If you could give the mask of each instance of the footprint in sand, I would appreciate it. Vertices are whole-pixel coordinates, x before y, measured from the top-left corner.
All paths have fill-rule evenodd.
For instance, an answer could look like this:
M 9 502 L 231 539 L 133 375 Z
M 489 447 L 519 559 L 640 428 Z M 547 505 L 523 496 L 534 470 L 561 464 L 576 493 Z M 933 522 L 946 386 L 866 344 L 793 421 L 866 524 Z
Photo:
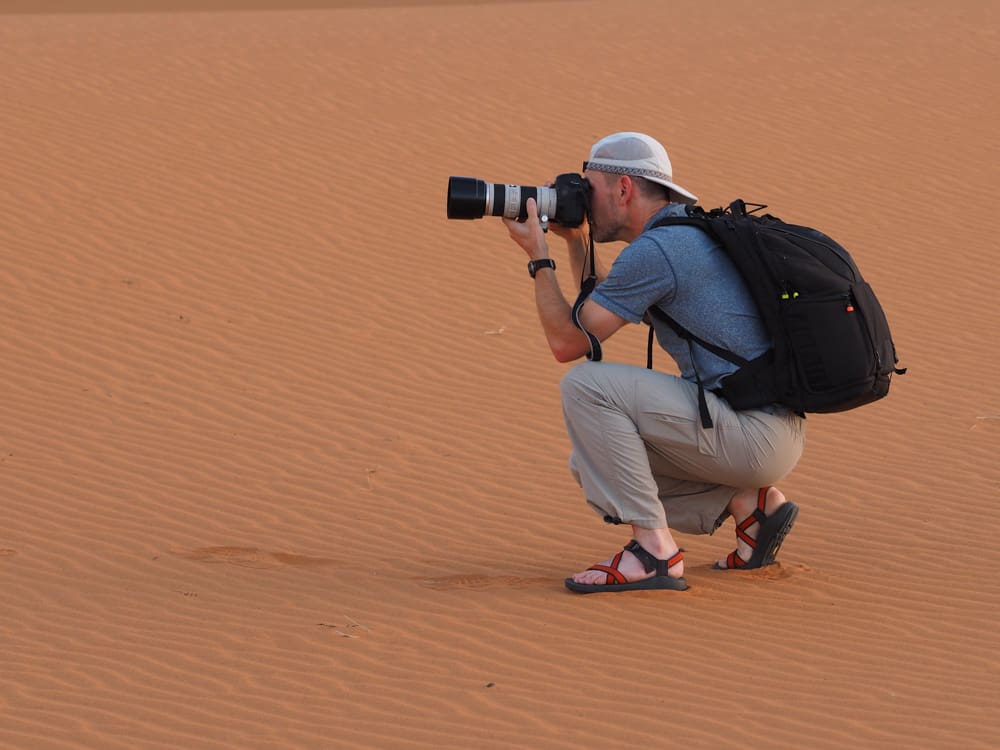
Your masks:
M 992 432 L 1000 435 L 1000 415 L 987 415 L 985 416 L 978 416 L 975 423 L 969 428 L 973 431 L 984 432 Z
M 440 577 L 415 579 L 423 586 L 437 590 L 463 589 L 470 590 L 482 590 L 502 588 L 523 588 L 544 585 L 552 585 L 552 579 L 539 577 L 531 578 L 512 576 L 495 576 L 463 574 Z
M 252 547 L 214 546 L 187 550 L 173 550 L 172 554 L 195 562 L 218 563 L 261 569 L 272 569 L 284 566 L 313 567 L 338 564 L 336 560 L 281 552 L 273 552 Z
M 742 571 L 740 570 L 732 571 L 733 575 L 743 580 L 769 581 L 776 580 L 782 580 L 813 572 L 813 568 L 805 564 L 799 563 L 789 563 L 779 561 L 763 568 Z

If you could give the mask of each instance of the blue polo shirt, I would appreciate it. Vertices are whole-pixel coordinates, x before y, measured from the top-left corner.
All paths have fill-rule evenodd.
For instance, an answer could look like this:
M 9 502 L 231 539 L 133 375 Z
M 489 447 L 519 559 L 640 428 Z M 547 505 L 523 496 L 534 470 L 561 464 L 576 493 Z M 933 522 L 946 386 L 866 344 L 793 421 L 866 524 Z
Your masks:
M 591 297 L 593 301 L 632 323 L 641 323 L 648 307 L 655 305 L 685 328 L 704 340 L 751 360 L 767 351 L 771 344 L 750 294 L 739 272 L 721 247 L 702 230 L 689 226 L 669 226 L 648 230 L 649 226 L 660 218 L 686 215 L 682 204 L 668 204 L 651 218 L 646 230 L 622 251 L 611 267 L 605 280 L 597 286 Z M 658 344 L 677 362 L 682 378 L 695 381 L 695 365 L 705 387 L 710 390 L 716 388 L 722 378 L 736 370 L 737 366 L 713 354 L 696 344 L 690 345 L 665 324 L 653 321 Z

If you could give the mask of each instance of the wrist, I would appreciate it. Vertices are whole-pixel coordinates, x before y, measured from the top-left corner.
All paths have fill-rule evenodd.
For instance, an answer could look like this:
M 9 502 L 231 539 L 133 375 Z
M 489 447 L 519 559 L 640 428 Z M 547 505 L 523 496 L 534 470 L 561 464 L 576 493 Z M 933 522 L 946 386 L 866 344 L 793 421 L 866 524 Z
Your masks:
M 535 278 L 538 271 L 544 268 L 555 270 L 556 266 L 555 262 L 550 258 L 544 257 L 542 258 L 533 259 L 528 262 L 528 267 L 529 275 L 533 278 Z

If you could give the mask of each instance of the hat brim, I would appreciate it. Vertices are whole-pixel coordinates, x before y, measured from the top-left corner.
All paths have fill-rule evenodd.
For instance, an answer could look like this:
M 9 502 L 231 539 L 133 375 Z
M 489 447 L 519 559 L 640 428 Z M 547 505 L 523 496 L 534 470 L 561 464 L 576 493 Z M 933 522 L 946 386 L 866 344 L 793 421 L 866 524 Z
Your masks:
M 678 198 L 675 202 L 691 205 L 696 204 L 698 200 L 696 196 L 683 188 L 669 181 L 654 177 L 644 176 L 644 179 L 664 186 L 670 190 L 672 194 L 676 195 Z
M 680 198 L 676 202 L 687 204 L 694 204 L 698 202 L 698 197 L 667 179 L 658 175 L 665 173 L 643 168 L 639 169 L 608 160 L 596 159 L 591 158 L 583 163 L 583 172 L 590 170 L 632 177 L 640 177 L 644 179 L 662 185 Z

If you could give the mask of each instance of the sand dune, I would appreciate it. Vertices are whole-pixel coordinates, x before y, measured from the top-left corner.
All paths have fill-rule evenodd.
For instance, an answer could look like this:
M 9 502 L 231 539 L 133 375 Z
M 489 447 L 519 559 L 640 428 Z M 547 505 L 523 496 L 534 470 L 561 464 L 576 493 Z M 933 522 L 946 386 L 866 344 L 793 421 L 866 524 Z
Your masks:
M 991 563 L 1000 521 L 1000 358 L 992 344 L 999 315 L 990 202 L 997 189 L 997 9 L 989 2 L 712 3 L 708 8 L 651 2 L 295 2 L 86 2 L 0 3 L 0 114 L 4 424 L 0 437 L 0 586 L 5 593 L 0 629 L 0 746 L 12 748 L 609 748 L 613 747 L 994 748 L 1000 741 L 996 698 L 999 592 Z M 778 565 L 754 573 L 718 574 L 709 565 L 732 547 L 731 526 L 712 537 L 685 537 L 690 591 L 578 598 L 562 589 L 563 576 L 604 557 L 627 539 L 594 519 L 569 475 L 557 384 L 567 366 L 552 361 L 537 323 L 523 257 L 497 222 L 446 222 L 444 188 L 452 173 L 532 185 L 578 167 L 595 138 L 619 129 L 647 130 L 669 145 L 677 179 L 713 206 L 738 196 L 767 203 L 775 214 L 823 228 L 850 248 L 885 305 L 907 374 L 885 401 L 850 414 L 810 417 L 807 455 L 783 488 L 803 509 Z M 607 343 L 608 358 L 643 363 L 645 334 L 635 326 Z
M 291 0 L 283 3 L 275 0 L 32 0 L 3 0 L 0 4 L 0 13 L 37 15 L 42 14 L 143 13 L 213 12 L 226 11 L 279 11 L 401 8 L 433 6 L 491 4 L 491 0 Z M 507 0 L 508 3 L 534 3 L 546 0 Z M 573 2 L 577 0 L 547 0 L 548 2 Z

